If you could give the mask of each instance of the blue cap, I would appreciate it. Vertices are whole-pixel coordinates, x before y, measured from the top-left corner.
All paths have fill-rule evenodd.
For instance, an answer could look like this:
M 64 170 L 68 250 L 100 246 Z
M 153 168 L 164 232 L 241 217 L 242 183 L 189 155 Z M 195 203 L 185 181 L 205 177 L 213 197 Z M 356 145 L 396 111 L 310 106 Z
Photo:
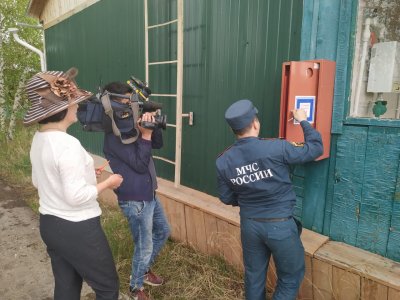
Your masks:
M 240 130 L 247 127 L 251 123 L 258 112 L 257 108 L 253 104 L 250 100 L 244 99 L 246 100 L 240 100 L 234 103 L 226 110 L 225 114 L 225 118 L 227 122 L 233 130 Z

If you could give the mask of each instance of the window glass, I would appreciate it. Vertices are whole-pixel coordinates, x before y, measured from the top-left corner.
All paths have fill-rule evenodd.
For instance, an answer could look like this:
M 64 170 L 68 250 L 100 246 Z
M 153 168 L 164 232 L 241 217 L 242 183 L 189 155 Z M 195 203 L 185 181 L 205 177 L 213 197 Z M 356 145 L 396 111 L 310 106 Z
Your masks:
M 396 0 L 360 0 L 358 12 L 355 49 L 354 58 L 350 100 L 351 102 L 349 114 L 352 117 L 390 119 L 400 119 L 400 8 L 400 1 Z

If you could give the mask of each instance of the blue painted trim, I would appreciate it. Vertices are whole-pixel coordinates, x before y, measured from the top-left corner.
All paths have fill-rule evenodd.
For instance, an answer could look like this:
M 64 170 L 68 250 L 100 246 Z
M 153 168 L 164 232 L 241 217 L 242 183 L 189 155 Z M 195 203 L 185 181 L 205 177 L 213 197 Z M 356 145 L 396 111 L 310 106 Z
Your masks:
M 359 1 L 353 1 L 352 6 L 352 10 L 351 25 L 350 27 L 351 31 L 349 43 L 349 55 L 348 53 L 349 60 L 348 60 L 350 65 L 347 70 L 347 78 L 348 78 L 347 82 L 345 98 L 344 104 L 343 119 L 345 119 L 349 116 L 350 106 L 350 97 L 352 80 L 353 64 L 355 53 L 355 47 L 357 30 L 358 8 Z
M 335 60 L 337 53 L 337 49 L 338 29 L 339 25 L 342 1 L 340 0 L 312 0 L 304 1 L 303 12 L 302 36 L 300 60 L 323 59 Z M 327 191 L 328 177 L 328 172 L 330 164 L 330 159 L 325 160 L 312 163 L 305 165 L 304 186 L 304 199 L 302 205 L 302 218 L 304 226 L 319 233 L 323 231 L 325 212 L 325 200 Z
M 399 224 L 400 216 L 400 165 L 399 163 L 397 174 L 396 183 L 393 202 L 392 201 L 392 206 L 391 213 L 392 211 L 391 220 L 389 231 L 389 236 L 387 245 L 386 250 L 386 256 L 391 257 L 398 261 L 400 260 L 400 252 L 399 248 L 400 242 L 400 232 L 399 228 L 400 228 Z
M 336 149 L 337 142 L 339 135 L 333 134 L 331 138 L 331 145 L 335 145 L 331 147 L 329 161 L 328 175 L 327 184 L 324 215 L 323 229 L 322 234 L 329 236 L 330 232 L 331 219 L 332 213 L 332 208 L 334 192 L 335 177 L 336 157 L 336 153 L 337 147 Z
M 336 60 L 338 38 L 338 32 L 339 22 L 340 16 L 341 0 L 320 0 L 318 22 L 318 30 L 315 42 L 316 42 L 316 47 L 315 58 L 319 59 Z
M 346 117 L 348 109 L 348 98 L 351 80 L 351 76 L 353 61 L 353 57 L 355 38 L 358 5 L 358 1 L 351 0 L 341 2 L 339 21 L 338 40 L 336 58 L 336 74 L 332 118 L 332 126 L 331 131 L 332 133 L 341 134 L 343 129 L 343 122 Z
M 400 127 L 400 120 L 387 119 L 383 119 L 363 118 L 350 118 L 350 117 L 345 120 L 344 124 L 349 125 L 364 125 L 369 126 L 388 127 Z
M 315 162 L 311 162 L 305 165 L 304 194 L 304 198 L 302 206 L 302 215 L 304 227 L 305 227 L 319 233 L 323 231 L 325 208 L 326 204 L 325 202 L 329 164 L 329 158 Z
M 318 28 L 319 18 L 320 0 L 314 0 L 313 5 L 313 15 L 311 31 L 310 50 L 311 57 L 316 57 L 317 43 Z
M 316 41 L 315 43 L 317 32 L 318 23 L 318 18 L 319 0 L 305 0 L 303 3 L 303 15 L 301 36 L 301 40 L 300 59 L 303 60 L 312 60 L 315 56 L 315 49 Z

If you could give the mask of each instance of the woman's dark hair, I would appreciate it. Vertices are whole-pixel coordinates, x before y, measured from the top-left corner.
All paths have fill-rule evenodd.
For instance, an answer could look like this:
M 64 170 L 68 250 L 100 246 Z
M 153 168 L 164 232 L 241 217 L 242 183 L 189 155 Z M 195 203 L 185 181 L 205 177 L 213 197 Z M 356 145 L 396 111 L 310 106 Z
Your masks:
M 55 114 L 40 121 L 38 123 L 43 125 L 49 123 L 62 121 L 65 117 L 67 113 L 68 109 L 67 108 L 63 110 L 62 111 Z

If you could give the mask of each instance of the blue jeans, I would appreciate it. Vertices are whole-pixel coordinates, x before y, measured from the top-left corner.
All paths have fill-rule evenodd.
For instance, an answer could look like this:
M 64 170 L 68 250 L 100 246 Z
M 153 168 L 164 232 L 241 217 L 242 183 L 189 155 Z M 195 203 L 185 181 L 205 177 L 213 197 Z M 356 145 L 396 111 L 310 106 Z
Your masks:
M 272 254 L 276 268 L 278 279 L 276 288 L 273 296 L 273 300 L 289 300 L 296 299 L 297 293 L 304 276 L 305 269 L 304 254 L 304 249 L 300 239 L 297 226 L 293 218 L 285 221 L 277 222 L 261 222 L 245 218 L 241 218 L 241 239 L 242 243 L 245 272 L 245 292 L 247 300 L 265 300 L 265 292 L 266 278 L 269 261 Z
M 119 205 L 121 208 L 123 213 L 128 220 L 134 243 L 134 251 L 132 261 L 132 266 L 130 286 L 133 288 L 140 288 L 143 286 L 144 274 L 148 271 L 162 248 L 169 237 L 170 231 L 169 225 L 164 213 L 162 206 L 156 196 L 153 201 L 119 201 Z

